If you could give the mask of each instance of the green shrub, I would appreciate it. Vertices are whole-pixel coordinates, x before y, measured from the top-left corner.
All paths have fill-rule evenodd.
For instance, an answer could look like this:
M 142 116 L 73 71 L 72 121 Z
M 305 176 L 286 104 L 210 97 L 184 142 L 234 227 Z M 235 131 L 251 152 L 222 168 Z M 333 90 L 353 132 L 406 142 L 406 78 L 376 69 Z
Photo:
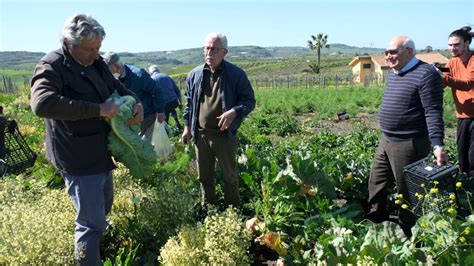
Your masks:
M 154 253 L 166 242 L 169 237 L 175 235 L 180 227 L 185 224 L 192 222 L 194 219 L 193 207 L 199 199 L 198 195 L 199 187 L 195 181 L 185 176 L 178 175 L 172 178 L 164 178 L 163 172 L 155 177 L 156 186 L 153 187 L 135 183 L 123 165 L 119 165 L 119 169 L 115 170 L 115 182 L 116 186 L 114 204 L 110 217 L 111 225 L 107 233 L 106 238 L 108 243 L 106 254 L 109 257 L 113 258 L 117 255 L 113 253 L 121 246 L 130 241 L 135 244 L 139 243 L 143 246 L 138 250 L 137 254 L 144 254 L 148 252 Z

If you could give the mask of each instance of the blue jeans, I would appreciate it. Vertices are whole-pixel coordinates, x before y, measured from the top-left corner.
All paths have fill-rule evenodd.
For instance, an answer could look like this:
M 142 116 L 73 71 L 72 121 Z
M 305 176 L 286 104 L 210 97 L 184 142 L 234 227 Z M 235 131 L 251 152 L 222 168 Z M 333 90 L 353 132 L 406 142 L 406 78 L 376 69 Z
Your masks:
M 75 252 L 80 265 L 100 265 L 100 239 L 107 226 L 106 215 L 111 211 L 113 200 L 113 184 L 112 171 L 97 174 L 84 176 L 72 176 L 65 174 L 63 176 L 66 186 L 67 191 L 77 212 L 75 223 Z

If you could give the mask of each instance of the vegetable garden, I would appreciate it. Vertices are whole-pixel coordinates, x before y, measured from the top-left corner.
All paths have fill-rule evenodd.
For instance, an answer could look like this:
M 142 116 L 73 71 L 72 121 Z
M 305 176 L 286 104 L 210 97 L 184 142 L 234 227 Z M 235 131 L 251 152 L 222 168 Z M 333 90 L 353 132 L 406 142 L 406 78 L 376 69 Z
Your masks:
M 210 207 L 204 217 L 197 211 L 200 200 L 200 191 L 193 148 L 179 143 L 179 132 L 175 132 L 171 139 L 174 143 L 173 158 L 156 163 L 152 174 L 138 179 L 131 176 L 128 169 L 120 164 L 114 172 L 115 198 L 113 209 L 109 217 L 109 225 L 103 240 L 103 252 L 105 265 L 161 264 L 170 265 L 239 265 L 258 264 L 267 261 L 282 262 L 288 265 L 297 264 L 386 264 L 390 265 L 447 264 L 474 265 L 474 217 L 470 208 L 470 192 L 465 189 L 462 180 L 456 184 L 458 193 L 450 195 L 446 200 L 451 203 L 442 210 L 424 213 L 412 230 L 414 236 L 406 238 L 397 223 L 388 222 L 376 224 L 362 219 L 368 195 L 367 184 L 371 162 L 380 134 L 374 121 L 383 93 L 381 87 L 353 88 L 331 89 L 273 89 L 256 91 L 257 108 L 243 124 L 238 136 L 239 146 L 238 158 L 243 206 L 239 210 L 223 208 L 223 203 Z M 0 102 L 6 103 L 5 113 L 17 121 L 26 140 L 39 156 L 34 167 L 19 175 L 3 176 L 0 181 L 0 264 L 73 264 L 73 249 L 74 209 L 63 188 L 62 180 L 44 158 L 44 124 L 30 112 L 28 88 L 16 94 L 0 94 Z M 451 94 L 445 93 L 445 118 L 448 134 L 453 131 L 454 114 Z M 452 162 L 456 159 L 454 137 L 448 137 L 445 143 Z M 470 212 L 462 216 L 456 210 L 453 197 L 459 197 Z M 393 195 L 390 208 L 415 208 L 405 204 L 397 195 Z M 426 191 L 426 201 L 420 200 L 421 204 L 430 204 L 428 198 L 439 198 L 437 190 Z M 348 119 L 340 121 L 336 114 L 346 112 Z

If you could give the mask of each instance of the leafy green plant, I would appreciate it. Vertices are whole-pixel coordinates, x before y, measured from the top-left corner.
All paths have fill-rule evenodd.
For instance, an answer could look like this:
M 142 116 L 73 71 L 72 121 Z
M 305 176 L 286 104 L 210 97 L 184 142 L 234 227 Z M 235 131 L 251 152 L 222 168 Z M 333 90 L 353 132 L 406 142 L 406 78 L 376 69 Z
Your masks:
M 137 251 L 139 249 L 140 245 L 139 243 L 136 247 L 133 247 L 130 243 L 130 246 L 121 247 L 118 252 L 117 255 L 113 261 L 108 258 L 105 261 L 103 265 L 106 266 L 129 266 L 134 265 L 135 260 Z
M 199 187 L 196 180 L 191 179 L 179 173 L 185 169 L 168 169 L 165 163 L 164 168 L 157 167 L 153 183 L 139 184 L 131 179 L 126 168 L 122 165 L 114 172 L 116 189 L 113 209 L 110 216 L 110 226 L 106 233 L 108 248 L 105 253 L 112 259 L 116 257 L 116 252 L 123 243 L 131 241 L 140 245 L 137 249 L 137 261 L 149 261 L 145 256 L 152 253 L 156 257 L 156 251 L 166 242 L 168 238 L 176 234 L 179 228 L 183 225 L 194 221 L 193 207 L 199 200 Z M 150 176 L 147 182 L 151 182 L 152 178 Z M 178 194 L 180 199 L 176 200 Z M 187 156 L 183 155 L 184 160 Z
M 142 140 L 138 134 L 140 128 L 136 125 L 128 125 L 127 121 L 133 118 L 132 112 L 135 99 L 130 96 L 119 96 L 116 90 L 114 93 L 109 97 L 108 101 L 113 101 L 120 106 L 120 111 L 119 115 L 109 120 L 112 130 L 108 138 L 109 142 L 108 146 L 113 156 L 119 161 L 125 164 L 130 170 L 130 174 L 135 177 L 141 178 L 151 173 L 154 165 L 157 161 L 157 157 L 152 145 L 147 140 Z

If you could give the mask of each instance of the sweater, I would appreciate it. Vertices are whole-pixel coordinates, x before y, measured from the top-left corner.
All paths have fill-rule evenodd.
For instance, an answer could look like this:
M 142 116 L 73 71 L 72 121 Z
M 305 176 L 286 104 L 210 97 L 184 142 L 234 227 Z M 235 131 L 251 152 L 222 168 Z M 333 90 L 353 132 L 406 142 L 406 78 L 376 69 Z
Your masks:
M 473 104 L 474 96 L 474 52 L 470 58 L 466 65 L 462 61 L 459 57 L 451 58 L 446 65 L 451 70 L 444 77 L 444 83 L 452 88 L 452 93 L 456 108 L 456 118 L 474 118 L 474 102 Z
M 379 121 L 381 130 L 389 139 L 398 140 L 406 140 L 428 135 L 433 146 L 438 145 L 443 145 L 444 135 L 443 108 L 443 91 L 441 78 L 433 66 L 421 61 L 408 71 L 397 74 L 391 72 L 389 76 L 379 114 Z

